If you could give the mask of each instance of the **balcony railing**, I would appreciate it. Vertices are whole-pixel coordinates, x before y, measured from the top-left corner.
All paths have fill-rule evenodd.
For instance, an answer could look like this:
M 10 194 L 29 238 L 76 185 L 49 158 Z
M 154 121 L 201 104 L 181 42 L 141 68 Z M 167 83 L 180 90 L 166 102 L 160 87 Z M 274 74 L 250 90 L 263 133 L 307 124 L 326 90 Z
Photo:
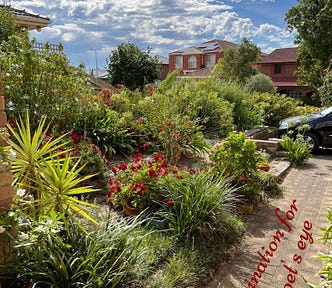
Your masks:
M 59 47 L 59 45 L 53 44 L 47 44 L 47 46 L 46 47 L 44 43 L 33 43 L 33 49 L 40 51 L 45 50 L 49 50 L 53 53 L 62 53 L 62 52 Z

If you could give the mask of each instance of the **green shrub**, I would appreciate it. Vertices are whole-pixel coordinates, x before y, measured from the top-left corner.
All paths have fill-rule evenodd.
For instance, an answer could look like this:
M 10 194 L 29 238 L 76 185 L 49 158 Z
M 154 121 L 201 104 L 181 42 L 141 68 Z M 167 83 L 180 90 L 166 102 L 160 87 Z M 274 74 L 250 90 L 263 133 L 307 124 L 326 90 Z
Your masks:
M 59 45 L 59 53 L 52 53 L 48 42 L 42 51 L 37 51 L 32 48 L 33 42 L 29 41 L 28 34 L 24 34 L 10 37 L 8 41 L 3 43 L 0 50 L 1 81 L 3 85 L 6 98 L 6 110 L 9 118 L 14 120 L 19 118 L 20 115 L 24 115 L 26 111 L 30 112 L 32 128 L 36 128 L 39 122 L 43 117 L 47 116 L 50 123 L 60 131 L 67 131 L 72 129 L 85 113 L 86 108 L 92 100 L 92 90 L 86 85 L 87 81 L 87 76 L 82 66 L 78 69 L 69 65 L 67 58 L 62 52 L 63 46 Z
M 255 108 L 255 106 L 250 103 L 248 103 L 247 99 L 250 98 L 250 94 L 244 89 L 240 86 L 234 83 L 224 83 L 220 89 L 219 93 L 219 97 L 229 102 L 233 107 L 233 122 L 239 132 L 248 129 L 250 129 L 262 123 L 262 117 Z
M 238 192 L 245 195 L 250 200 L 254 194 L 259 192 L 259 179 L 256 165 L 261 159 L 261 155 L 257 150 L 256 144 L 246 138 L 245 134 L 241 132 L 242 133 L 231 133 L 227 139 L 222 142 L 220 146 L 211 153 L 210 157 L 213 162 L 213 166 L 216 172 L 227 177 L 230 177 L 234 186 L 239 187 Z
M 260 73 L 259 73 L 248 78 L 246 82 L 245 87 L 249 92 L 255 92 L 266 93 L 275 94 L 276 92 L 276 87 L 275 87 L 273 82 L 270 77 L 264 74 Z

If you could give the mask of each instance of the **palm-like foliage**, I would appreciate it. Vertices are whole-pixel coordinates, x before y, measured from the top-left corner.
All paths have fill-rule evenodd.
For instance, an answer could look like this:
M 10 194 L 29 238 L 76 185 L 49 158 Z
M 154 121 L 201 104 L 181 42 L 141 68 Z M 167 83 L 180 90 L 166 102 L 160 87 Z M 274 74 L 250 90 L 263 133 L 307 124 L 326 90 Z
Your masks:
M 76 196 L 87 193 L 95 192 L 96 190 L 89 186 L 87 187 L 81 186 L 82 182 L 94 176 L 95 175 L 87 175 L 80 178 L 79 173 L 84 167 L 78 167 L 79 159 L 75 164 L 71 164 L 73 159 L 68 155 L 68 151 L 63 148 L 66 144 L 62 139 L 65 135 L 59 137 L 54 139 L 47 139 L 46 135 L 47 127 L 44 130 L 45 122 L 45 118 L 40 122 L 35 132 L 33 132 L 30 127 L 29 115 L 27 114 L 24 122 L 21 118 L 17 126 L 17 131 L 9 125 L 8 127 L 13 137 L 8 142 L 16 155 L 12 165 L 12 170 L 16 186 L 31 191 L 34 197 L 34 212 L 29 206 L 29 213 L 42 214 L 46 214 L 53 210 L 59 213 L 64 213 L 75 221 L 74 212 L 94 223 L 98 223 L 93 218 L 88 215 L 88 207 L 97 207 L 97 206 L 78 199 Z M 58 157 L 61 153 L 65 153 L 66 157 L 62 158 Z
M 44 162 L 44 166 L 40 167 L 41 181 L 38 186 L 42 192 L 41 197 L 41 208 L 46 214 L 53 210 L 59 213 L 66 213 L 70 218 L 74 219 L 75 217 L 74 212 L 80 215 L 94 223 L 98 224 L 88 213 L 88 207 L 99 207 L 95 205 L 78 199 L 76 196 L 97 191 L 90 186 L 80 186 L 80 184 L 95 175 L 87 175 L 83 177 L 79 177 L 79 172 L 85 167 L 83 166 L 79 167 L 79 161 L 78 159 L 74 165 L 71 165 L 71 158 L 67 155 L 62 161 L 58 161 L 58 159 L 54 158 Z
M 37 182 L 40 175 L 39 170 L 41 166 L 53 156 L 59 155 L 59 154 L 64 152 L 59 150 L 59 149 L 63 148 L 66 143 L 61 143 L 62 138 L 66 135 L 63 135 L 55 139 L 46 139 L 47 126 L 44 130 L 45 122 L 45 118 L 41 121 L 33 135 L 30 126 L 30 120 L 27 112 L 24 122 L 22 117 L 17 125 L 17 131 L 9 125 L 7 126 L 12 136 L 12 137 L 8 142 L 11 147 L 14 151 L 16 155 L 15 159 L 12 163 L 12 171 L 16 184 L 22 188 L 29 190 L 33 189 L 35 199 L 39 199 L 40 197 L 37 187 L 33 183 Z

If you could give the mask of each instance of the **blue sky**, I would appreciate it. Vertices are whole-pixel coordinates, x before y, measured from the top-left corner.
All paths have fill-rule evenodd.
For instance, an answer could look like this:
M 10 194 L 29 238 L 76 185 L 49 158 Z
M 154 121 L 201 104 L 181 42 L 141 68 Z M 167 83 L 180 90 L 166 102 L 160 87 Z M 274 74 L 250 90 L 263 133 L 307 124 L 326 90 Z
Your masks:
M 53 44 L 63 43 L 65 52 L 72 65 L 77 65 L 81 62 L 85 63 L 86 67 L 94 68 L 96 64 L 95 57 L 97 55 L 98 68 L 106 68 L 106 60 L 114 49 L 121 43 L 130 41 L 142 49 L 151 48 L 151 53 L 168 57 L 168 53 L 181 48 L 198 44 L 213 39 L 227 40 L 238 44 L 244 36 L 248 38 L 264 52 L 268 53 L 277 48 L 293 47 L 294 35 L 286 32 L 285 13 L 293 6 L 298 4 L 296 0 L 186 0 L 24 0 L 20 1 L 10 1 L 12 6 L 51 18 L 51 24 L 40 32 L 31 32 L 31 37 L 36 37 L 39 42 L 49 41 Z

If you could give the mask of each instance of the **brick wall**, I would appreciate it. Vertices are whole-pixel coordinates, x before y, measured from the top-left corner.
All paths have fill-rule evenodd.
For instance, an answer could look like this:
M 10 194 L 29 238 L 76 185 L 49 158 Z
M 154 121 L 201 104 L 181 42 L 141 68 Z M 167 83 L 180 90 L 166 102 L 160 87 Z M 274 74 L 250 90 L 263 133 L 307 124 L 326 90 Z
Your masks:
M 11 187 L 12 180 L 12 176 L 10 172 L 9 173 L 9 168 L 4 165 L 0 164 L 0 211 L 2 211 L 9 210 L 10 206 L 11 198 L 14 192 L 12 185 Z M 2 85 L 0 82 L 0 129 L 5 129 L 6 123 L 7 123 L 7 119 L 5 111 L 5 99 L 3 93 Z M 2 141 L 0 144 L 2 146 L 6 145 L 6 142 Z

